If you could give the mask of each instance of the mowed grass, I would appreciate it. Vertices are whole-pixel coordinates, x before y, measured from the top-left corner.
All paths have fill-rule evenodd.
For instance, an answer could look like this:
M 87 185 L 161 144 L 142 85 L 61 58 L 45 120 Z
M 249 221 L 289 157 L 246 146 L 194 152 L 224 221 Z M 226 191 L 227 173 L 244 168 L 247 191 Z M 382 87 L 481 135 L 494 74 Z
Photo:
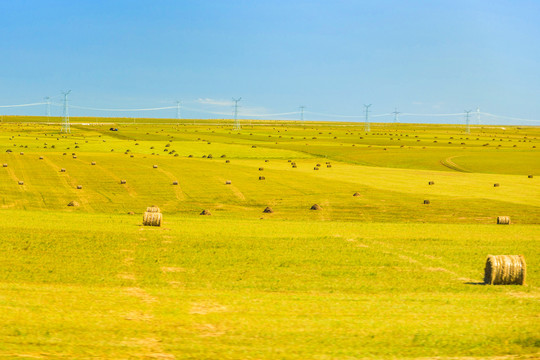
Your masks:
M 514 354 L 529 358 L 540 357 L 540 270 L 540 163 L 536 146 L 540 135 L 537 128 L 474 128 L 471 135 L 449 126 L 375 125 L 371 134 L 362 133 L 362 127 L 308 123 L 306 127 L 285 123 L 248 127 L 238 132 L 223 124 L 214 125 L 120 123 L 120 132 L 108 132 L 109 125 L 72 125 L 72 135 L 62 135 L 51 125 L 31 123 L 4 124 L 0 138 L 0 173 L 0 205 L 2 209 L 0 241 L 0 320 L 0 358 L 89 358 L 233 359 L 484 358 Z M 528 267 L 527 286 L 482 286 L 484 264 L 487 254 L 524 254 Z M 164 225 L 159 228 L 142 227 L 142 211 L 154 203 L 164 211 Z M 393 145 L 416 135 L 427 140 L 421 144 Z M 497 215 L 510 215 L 513 225 L 496 226 Z M 461 145 L 459 138 L 469 136 L 471 145 Z M 198 216 L 201 209 L 209 209 L 212 216 Z M 505 148 L 497 149 L 499 137 L 506 140 Z M 450 157 L 457 170 L 442 164 Z M 313 203 L 321 204 L 321 211 L 308 210 Z M 275 209 L 273 214 L 261 213 L 267 205 Z M 69 201 L 78 201 L 79 207 L 67 207 Z M 483 146 L 489 137 L 495 145 Z

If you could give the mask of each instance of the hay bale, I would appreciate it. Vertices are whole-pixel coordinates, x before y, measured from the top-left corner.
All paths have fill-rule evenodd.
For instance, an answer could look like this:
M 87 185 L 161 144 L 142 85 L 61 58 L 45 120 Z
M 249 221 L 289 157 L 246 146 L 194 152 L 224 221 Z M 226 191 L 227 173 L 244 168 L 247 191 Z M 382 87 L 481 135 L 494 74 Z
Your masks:
M 162 220 L 162 214 L 159 212 L 145 212 L 143 215 L 143 225 L 146 226 L 161 226 Z
M 125 180 L 120 180 L 120 184 L 125 184 L 128 182 Z
M 172 185 L 178 185 L 178 181 L 174 181 L 173 180 Z
M 263 176 L 259 176 L 259 180 L 265 180 L 265 177 Z
M 77 188 L 78 189 L 82 189 L 82 185 L 77 185 L 76 189 Z
M 266 159 L 265 162 L 269 162 L 270 161 Z
M 498 187 L 501 185 L 498 183 L 494 183 L 493 187 L 494 185 L 494 187 Z
M 533 175 L 528 175 L 528 178 L 533 178 Z
M 24 152 L 20 152 L 20 155 L 24 155 Z
M 66 205 L 72 207 L 76 207 L 80 206 L 78 202 L 76 201 L 71 201 Z
M 292 168 L 297 168 L 297 165 L 292 165 Z
M 318 167 L 314 167 L 314 170 L 319 170 L 319 168 Z
M 226 160 L 225 163 L 230 163 L 230 160 Z
M 253 145 L 252 148 L 256 148 L 258 146 Z
M 210 214 L 209 210 L 204 209 L 200 214 L 201 215 L 211 215 L 211 212 Z
M 262 171 L 265 169 L 261 167 L 257 170 Z
M 24 181 L 18 181 L 18 185 L 24 185 Z
M 147 207 L 146 212 L 155 212 L 159 213 L 161 212 L 159 208 L 160 207 L 158 207 L 154 205 L 153 205 L 149 207 Z
M 126 214 L 130 215 L 134 215 L 135 213 L 132 211 L 130 211 Z
M 39 159 L 42 160 L 44 159 L 43 156 L 40 156 Z
M 156 168 L 158 168 L 158 165 L 153 165 L 154 170 Z
M 427 200 L 427 199 L 423 201 L 423 204 L 430 204 L 430 200 Z
M 263 211 L 263 213 L 273 213 L 273 209 L 270 207 L 266 207 Z
M 321 205 L 315 204 L 309 209 L 312 210 L 320 210 L 323 209 L 319 206 Z
M 77 159 L 77 156 L 75 155 L 72 156 L 73 159 Z
M 331 164 L 327 164 L 327 168 L 331 168 L 333 166 Z
M 526 278 L 526 263 L 523 255 L 488 255 L 485 268 L 484 283 L 490 285 L 524 285 Z
M 8 167 L 8 165 L 9 164 L 5 163 L 4 162 L 3 167 Z
M 353 195 L 353 197 L 357 197 L 361 196 L 361 194 L 357 192 L 356 191 Z
M 434 185 L 435 184 L 434 181 L 430 181 L 429 180 L 428 185 Z
M 66 169 L 65 168 L 61 168 L 60 171 L 61 172 L 66 172 Z
M 227 185 L 231 185 L 233 183 L 229 180 L 228 180 L 224 183 Z
M 498 216 L 497 219 L 497 224 L 506 224 L 506 225 L 510 224 L 510 217 L 508 216 Z
M 96 162 L 91 162 L 91 165 L 96 165 Z

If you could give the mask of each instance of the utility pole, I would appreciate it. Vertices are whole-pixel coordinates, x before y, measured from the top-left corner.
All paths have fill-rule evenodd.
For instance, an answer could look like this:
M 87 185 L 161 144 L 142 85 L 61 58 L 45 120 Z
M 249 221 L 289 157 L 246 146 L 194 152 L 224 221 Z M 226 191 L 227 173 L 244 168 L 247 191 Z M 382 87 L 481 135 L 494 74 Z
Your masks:
M 47 119 L 48 121 L 51 115 L 50 112 L 50 96 L 49 98 L 48 96 L 43 99 L 46 101 L 47 106 L 46 113 Z
M 238 120 L 238 102 L 241 101 L 241 97 L 237 99 L 234 99 L 233 97 L 233 102 L 235 103 L 234 108 L 234 126 L 233 130 L 241 130 L 241 128 L 240 124 Z
M 62 93 L 64 96 L 63 115 L 63 119 L 61 132 L 70 133 L 69 111 L 68 108 L 68 100 L 67 98 L 71 90 Z
M 472 112 L 472 110 L 465 110 L 466 116 L 466 133 L 468 134 L 470 133 L 470 129 L 469 120 L 470 112 Z
M 394 112 L 391 113 L 394 114 L 394 123 L 397 123 L 398 121 L 398 115 L 401 113 L 397 111 L 397 109 L 396 107 Z
M 370 132 L 370 127 L 369 118 L 368 113 L 369 115 L 369 107 L 373 104 L 367 104 L 369 105 L 364 104 L 365 108 L 365 132 Z
M 179 119 L 181 118 L 180 113 L 181 101 L 176 101 L 177 106 L 176 111 L 176 118 Z

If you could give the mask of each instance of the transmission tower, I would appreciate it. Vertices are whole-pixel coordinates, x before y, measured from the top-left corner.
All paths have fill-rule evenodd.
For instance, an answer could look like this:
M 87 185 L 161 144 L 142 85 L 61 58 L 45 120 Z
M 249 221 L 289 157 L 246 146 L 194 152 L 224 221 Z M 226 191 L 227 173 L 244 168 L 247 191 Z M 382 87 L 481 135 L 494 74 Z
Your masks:
M 480 109 L 481 108 L 477 107 L 476 112 L 476 120 L 478 126 L 480 123 Z
M 304 112 L 305 106 L 301 105 L 303 106 L 299 106 L 301 113 L 300 119 L 303 123 L 304 119 Z
M 176 118 L 179 119 L 181 118 L 180 107 L 181 109 L 181 101 L 176 101 L 177 108 L 176 109 Z
M 398 121 L 398 115 L 401 113 L 397 111 L 397 109 L 396 107 L 394 112 L 391 113 L 394 114 L 394 123 L 397 123 Z
M 241 101 L 241 97 L 237 99 L 234 99 L 233 97 L 233 102 L 235 103 L 234 108 L 234 126 L 233 130 L 241 130 L 240 121 L 239 123 L 238 116 L 238 102 Z
M 469 134 L 470 132 L 470 124 L 469 120 L 470 114 L 472 111 L 473 110 L 465 110 L 466 116 L 466 133 Z
M 50 101 L 50 97 L 45 97 L 44 99 L 46 102 L 47 107 L 46 109 L 46 113 L 47 119 L 48 121 L 51 115 L 50 110 L 50 106 L 51 102 Z
M 71 90 L 64 92 L 61 93 L 64 95 L 63 116 L 62 127 L 61 132 L 70 133 L 69 111 L 68 108 L 68 100 L 67 98 Z
M 364 103 L 365 109 L 365 132 L 370 132 L 369 114 L 369 108 L 372 104 L 365 105 Z

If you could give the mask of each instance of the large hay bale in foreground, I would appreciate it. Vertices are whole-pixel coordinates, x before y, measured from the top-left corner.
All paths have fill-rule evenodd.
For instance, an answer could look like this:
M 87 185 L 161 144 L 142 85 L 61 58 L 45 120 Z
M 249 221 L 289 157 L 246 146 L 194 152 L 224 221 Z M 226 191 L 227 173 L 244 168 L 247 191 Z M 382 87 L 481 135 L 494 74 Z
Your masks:
M 488 255 L 485 268 L 484 283 L 491 285 L 524 285 L 526 278 L 526 263 L 523 255 Z
M 160 213 L 160 211 L 159 207 L 158 207 L 154 205 L 153 205 L 149 207 L 147 207 L 146 212 L 155 212 Z
M 162 220 L 162 214 L 159 212 L 145 212 L 143 215 L 143 225 L 146 226 L 161 226 Z
M 498 216 L 497 219 L 497 224 L 506 224 L 506 225 L 510 224 L 510 217 L 508 216 Z

